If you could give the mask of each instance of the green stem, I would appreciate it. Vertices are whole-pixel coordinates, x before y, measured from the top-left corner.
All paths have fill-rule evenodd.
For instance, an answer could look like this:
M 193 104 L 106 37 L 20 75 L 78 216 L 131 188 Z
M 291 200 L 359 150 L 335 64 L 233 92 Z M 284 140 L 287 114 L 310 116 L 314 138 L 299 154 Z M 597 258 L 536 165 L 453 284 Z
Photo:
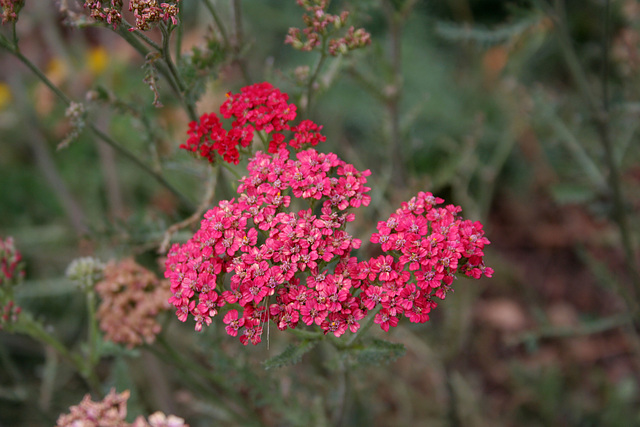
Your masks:
M 252 81 L 247 68 L 245 60 L 240 56 L 240 52 L 244 44 L 244 34 L 242 22 L 242 10 L 240 0 L 232 0 L 234 16 L 235 34 L 235 42 L 233 48 L 233 56 L 234 61 L 239 67 L 244 79 L 247 84 L 250 84 Z
M 392 171 L 391 179 L 394 185 L 398 188 L 403 188 L 406 180 L 405 171 L 405 162 L 402 155 L 401 142 L 400 115 L 400 101 L 402 90 L 402 33 L 405 15 L 394 11 L 394 6 L 389 3 L 387 13 L 389 17 L 390 39 L 391 44 L 390 49 L 390 57 L 392 72 L 392 81 L 390 86 L 392 89 L 387 97 L 385 104 L 390 122 L 390 134 L 388 150 L 388 154 L 391 161 Z
M 230 47 L 229 39 L 222 21 L 219 15 L 210 0 L 203 0 L 204 5 L 208 9 L 212 16 L 217 26 L 224 43 L 225 49 Z
M 183 28 L 183 7 L 179 5 L 178 10 L 178 21 L 179 23 L 176 29 L 175 55 L 176 59 L 179 61 L 182 55 L 182 50 Z
M 328 55 L 327 50 L 327 45 L 328 37 L 323 36 L 322 46 L 318 60 L 315 65 L 314 70 L 309 79 L 306 90 L 307 92 L 307 99 L 306 112 L 305 117 L 310 119 L 312 111 L 312 106 L 314 87 L 313 87 L 319 75 L 321 69 Z
M 96 296 L 94 290 L 88 290 L 86 296 L 86 300 L 89 326 L 88 327 L 88 341 L 87 345 L 88 351 L 86 369 L 92 371 L 98 362 L 100 356 L 97 351 L 98 341 L 98 329 L 96 313 Z
M 364 323 L 361 323 L 361 325 L 357 332 L 350 337 L 345 344 L 345 348 L 351 347 L 364 336 L 374 323 L 375 315 L 381 310 L 382 306 L 380 303 L 378 306 L 374 307 L 374 309 L 369 312 L 366 319 Z
M 169 26 L 161 25 L 160 26 L 162 33 L 162 45 L 161 54 L 172 78 L 175 82 L 177 86 L 180 98 L 184 105 L 191 121 L 197 121 L 198 117 L 194 105 L 185 98 L 186 86 L 181 77 L 171 57 L 170 48 L 169 46 L 171 31 Z
M 118 28 L 118 30 L 121 28 L 128 34 L 132 36 L 132 37 L 136 37 L 140 39 L 156 50 L 161 52 L 161 47 L 151 39 L 144 34 L 143 32 L 138 30 L 130 31 L 133 27 L 127 20 L 122 20 L 121 24 Z M 116 31 L 121 35 L 122 35 L 122 31 L 120 31 Z
M 65 360 L 73 366 L 75 370 L 79 373 L 89 386 L 94 393 L 101 395 L 101 384 L 94 370 L 84 363 L 84 359 L 70 352 L 65 345 L 52 335 L 45 330 L 42 324 L 36 321 L 27 313 L 22 313 L 19 320 L 16 324 L 15 331 L 20 333 L 24 333 L 39 342 L 52 348 Z
M 102 140 L 154 178 L 162 185 L 179 199 L 186 208 L 192 211 L 197 207 L 183 194 L 174 187 L 161 175 L 157 173 L 149 166 L 143 162 L 131 152 L 119 144 L 106 134 L 98 129 L 95 125 L 89 124 L 90 129 Z
M 194 360 L 175 350 L 163 335 L 159 335 L 157 340 L 165 353 L 171 360 L 176 365 L 182 368 L 183 372 L 187 372 L 191 375 L 194 374 L 198 377 L 204 379 L 211 385 L 223 391 L 217 395 L 223 395 L 230 399 L 235 405 L 232 415 L 240 422 L 252 421 L 259 424 L 260 422 L 258 416 L 252 411 L 247 410 L 249 406 L 245 398 L 228 384 L 228 379 L 222 376 L 217 375 Z M 229 405 L 222 405 L 230 409 Z

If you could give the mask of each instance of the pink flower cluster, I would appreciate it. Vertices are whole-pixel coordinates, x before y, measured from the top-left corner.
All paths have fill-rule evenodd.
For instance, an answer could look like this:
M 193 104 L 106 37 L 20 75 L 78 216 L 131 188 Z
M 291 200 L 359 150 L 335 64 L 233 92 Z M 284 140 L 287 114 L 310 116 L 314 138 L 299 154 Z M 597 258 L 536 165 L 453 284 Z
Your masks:
M 337 30 L 344 27 L 349 15 L 349 11 L 343 11 L 338 15 L 333 15 L 326 12 L 329 5 L 329 0 L 298 0 L 297 3 L 309 13 L 302 16 L 306 26 L 302 31 L 298 28 L 290 28 L 288 34 L 285 39 L 285 44 L 290 44 L 296 49 L 304 51 L 310 51 L 318 47 L 322 46 L 324 38 L 329 36 L 332 29 Z M 363 47 L 371 43 L 370 34 L 360 27 L 357 31 L 352 25 L 344 37 L 328 39 L 328 51 L 330 55 L 335 56 L 346 53 L 351 50 Z
M 179 147 L 197 153 L 214 164 L 218 155 L 227 163 L 239 164 L 240 157 L 239 147 L 247 148 L 252 143 L 256 130 L 271 135 L 268 148 L 269 153 L 275 153 L 288 145 L 297 150 L 325 141 L 326 137 L 320 134 L 321 127 L 309 120 L 305 120 L 296 126 L 291 126 L 290 122 L 296 118 L 296 105 L 287 103 L 289 96 L 265 82 L 245 87 L 237 94 L 228 93 L 227 98 L 220 108 L 220 114 L 225 119 L 233 119 L 230 131 L 225 130 L 222 121 L 215 113 L 203 114 L 198 122 L 190 122 L 188 131 L 189 139 Z M 283 131 L 292 131 L 293 137 L 287 143 Z
M 129 31 L 139 30 L 144 31 L 151 29 L 157 22 L 170 20 L 175 25 L 177 25 L 178 8 L 177 3 L 179 0 L 170 3 L 164 2 L 159 4 L 157 0 L 130 0 L 129 5 L 129 11 L 133 12 L 136 21 L 135 26 L 129 29 Z M 84 5 L 90 12 L 90 16 L 97 21 L 104 22 L 113 25 L 114 31 L 122 20 L 122 16 L 123 0 L 108 0 L 103 2 L 102 0 L 85 0 Z M 102 6 L 108 2 L 111 6 Z
M 123 0 L 110 0 L 110 6 L 103 6 L 102 1 L 98 0 L 85 0 L 84 4 L 84 8 L 88 9 L 90 13 L 90 17 L 96 21 L 105 22 L 113 26 L 114 31 L 122 20 L 121 12 L 123 5 Z
M 198 232 L 184 245 L 175 244 L 168 253 L 165 276 L 170 279 L 173 296 L 170 301 L 177 309 L 178 317 L 184 322 L 190 314 L 196 319 L 196 331 L 211 322 L 221 306 L 236 303 L 244 310 L 240 316 L 236 310 L 229 311 L 224 318 L 229 334 L 235 336 L 242 330 L 240 341 L 258 343 L 261 339 L 262 324 L 269 318 L 276 320 L 279 328 L 294 327 L 300 319 L 307 324 L 316 323 L 329 330 L 332 317 L 351 315 L 358 319 L 362 317 L 355 299 L 350 293 L 350 282 L 338 272 L 344 268 L 352 250 L 360 247 L 360 242 L 345 231 L 345 225 L 354 219 L 354 214 L 346 212 L 347 208 L 370 204 L 369 188 L 365 186 L 369 170 L 361 172 L 332 154 L 322 154 L 313 149 L 298 152 L 295 159 L 289 159 L 289 151 L 283 149 L 274 155 L 258 152 L 248 165 L 249 174 L 240 181 L 238 200 L 221 201 L 219 206 L 207 212 Z M 311 209 L 287 212 L 292 196 L 318 205 L 320 213 L 316 215 Z M 334 260 L 343 265 L 331 275 L 326 268 Z M 225 273 L 232 273 L 228 286 L 224 283 Z M 277 303 L 268 308 L 271 296 Z M 293 298 L 298 303 L 295 307 L 289 304 Z M 308 276 L 303 283 L 302 276 Z
M 9 22 L 16 22 L 18 18 L 18 14 L 20 10 L 24 5 L 24 0 L 0 0 L 0 8 L 2 8 L 2 24 Z
M 136 19 L 136 26 L 129 31 L 139 30 L 144 31 L 151 29 L 156 24 L 161 21 L 166 21 L 171 20 L 173 25 L 177 25 L 178 8 L 177 4 L 180 0 L 176 0 L 169 3 L 167 2 L 160 3 L 156 0 L 130 0 L 129 7 L 129 11 L 133 12 Z
M 493 270 L 483 265 L 484 246 L 488 244 L 480 223 L 459 218 L 460 207 L 452 205 L 442 206 L 443 200 L 422 192 L 401 206 L 389 219 L 378 224 L 378 232 L 372 235 L 370 242 L 380 244 L 384 254 L 365 261 L 359 261 L 352 253 L 362 242 L 346 232 L 346 225 L 356 218 L 348 209 L 368 205 L 370 201 L 366 179 L 370 170 L 361 172 L 332 153 L 324 154 L 311 149 L 296 152 L 294 159 L 284 144 L 271 154 L 258 152 L 247 165 L 248 175 L 240 180 L 237 199 L 222 202 L 206 213 L 199 229 L 187 243 L 173 245 L 167 256 L 165 275 L 170 281 L 172 296 L 169 301 L 176 307 L 178 318 L 184 322 L 191 316 L 195 319 L 197 332 L 223 310 L 227 334 L 238 337 L 244 343 L 260 343 L 264 324 L 272 320 L 281 331 L 301 325 L 316 325 L 325 332 L 340 336 L 348 330 L 355 333 L 369 311 L 376 310 L 374 320 L 385 332 L 405 315 L 411 322 L 426 323 L 437 298 L 444 299 L 458 272 L 474 278 L 491 277 Z M 257 128 L 278 131 L 286 125 L 281 112 L 289 108 L 283 95 L 269 86 L 254 87 L 230 98 L 221 109 L 221 114 L 237 118 L 233 129 L 252 123 L 251 133 Z M 272 101 L 260 101 L 259 113 L 247 93 L 256 91 L 260 87 L 273 96 Z M 311 208 L 294 211 L 292 205 L 306 200 Z M 297 149 L 301 148 L 290 141 L 289 145 Z M 235 305 L 230 309 L 221 309 L 230 304 Z
M 483 260 L 483 248 L 490 242 L 484 235 L 482 223 L 458 218 L 461 207 L 453 205 L 439 206 L 445 201 L 428 193 L 420 192 L 417 196 L 406 202 L 386 221 L 378 222 L 377 231 L 371 237 L 371 242 L 380 244 L 384 254 L 358 265 L 359 278 L 369 283 L 364 287 L 363 303 L 370 309 L 378 302 L 383 308 L 377 313 L 374 321 L 385 331 L 398 324 L 399 315 L 403 315 L 415 323 L 424 323 L 429 319 L 428 312 L 436 306 L 433 297 L 444 299 L 458 272 L 474 278 L 491 277 L 494 270 L 485 266 Z
M 15 246 L 14 240 L 11 236 L 4 240 L 0 238 L 0 286 L 4 286 L 8 284 L 13 284 L 19 280 L 24 273 L 19 267 L 20 263 L 22 260 L 22 256 Z

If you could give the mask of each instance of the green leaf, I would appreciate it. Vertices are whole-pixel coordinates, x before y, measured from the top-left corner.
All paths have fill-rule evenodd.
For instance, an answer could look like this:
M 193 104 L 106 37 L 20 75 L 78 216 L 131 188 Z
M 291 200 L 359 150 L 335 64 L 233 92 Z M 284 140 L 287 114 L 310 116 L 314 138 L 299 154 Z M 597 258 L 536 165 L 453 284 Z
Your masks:
M 302 356 L 316 346 L 318 342 L 317 340 L 306 340 L 296 345 L 290 344 L 282 353 L 267 360 L 263 364 L 266 370 L 292 365 L 300 362 Z
M 371 343 L 361 348 L 351 349 L 349 351 L 354 357 L 357 364 L 366 365 L 388 363 L 394 361 L 402 356 L 406 353 L 406 349 L 404 345 L 400 343 L 394 343 L 379 339 L 374 339 Z

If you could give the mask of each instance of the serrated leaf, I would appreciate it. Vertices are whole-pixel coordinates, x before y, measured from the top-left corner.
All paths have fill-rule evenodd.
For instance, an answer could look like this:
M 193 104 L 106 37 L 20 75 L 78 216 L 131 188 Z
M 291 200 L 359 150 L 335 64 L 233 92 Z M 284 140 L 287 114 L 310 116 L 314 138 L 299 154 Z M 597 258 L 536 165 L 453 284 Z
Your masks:
M 375 339 L 365 347 L 358 349 L 354 349 L 350 351 L 353 355 L 357 364 L 379 364 L 392 362 L 401 357 L 406 353 L 406 349 L 404 345 L 400 343 L 394 343 L 379 339 Z
M 267 370 L 296 364 L 301 360 L 302 356 L 316 346 L 318 342 L 317 340 L 306 340 L 296 345 L 292 344 L 288 345 L 286 349 L 282 353 L 267 360 L 263 364 L 265 369 Z

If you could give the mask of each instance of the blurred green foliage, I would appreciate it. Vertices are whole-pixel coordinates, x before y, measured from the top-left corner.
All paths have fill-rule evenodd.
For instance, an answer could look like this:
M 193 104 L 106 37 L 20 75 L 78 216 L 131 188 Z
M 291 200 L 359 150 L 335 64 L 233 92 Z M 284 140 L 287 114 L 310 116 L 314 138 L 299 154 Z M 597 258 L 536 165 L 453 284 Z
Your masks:
M 465 285 L 422 326 L 408 325 L 353 357 L 390 363 L 355 370 L 325 345 L 291 348 L 291 340 L 272 332 L 270 348 L 243 348 L 218 325 L 199 335 L 169 312 L 164 320 L 167 337 L 187 352 L 180 362 L 168 359 L 161 346 L 132 351 L 107 343 L 98 370 L 106 388 L 131 389 L 130 418 L 154 408 L 182 415 L 192 425 L 257 425 L 256 417 L 265 425 L 335 425 L 323 408 L 336 406 L 340 387 L 347 388 L 342 425 L 640 426 L 637 333 L 621 327 L 581 338 L 582 351 L 569 346 L 575 338 L 539 337 L 534 346 L 508 345 L 507 338 L 550 323 L 550 310 L 562 301 L 578 323 L 588 317 L 605 317 L 624 309 L 624 294 L 603 277 L 615 277 L 625 288 L 628 281 L 612 216 L 614 208 L 594 119 L 569 72 L 545 1 L 458 0 L 417 2 L 402 25 L 400 64 L 393 61 L 389 10 L 400 10 L 407 1 L 332 2 L 332 12 L 348 5 L 356 22 L 372 33 L 373 45 L 348 57 L 333 59 L 324 67 L 313 116 L 328 138 L 324 151 L 332 151 L 360 169 L 372 169 L 373 204 L 356 226 L 364 242 L 377 221 L 416 191 L 431 191 L 464 208 L 468 218 L 488 221 L 488 236 L 495 244 L 488 254 L 498 272 L 492 282 Z M 0 110 L 0 236 L 13 236 L 26 259 L 27 279 L 18 292 L 19 303 L 52 327 L 62 342 L 75 347 L 86 333 L 86 304 L 63 277 L 68 262 L 89 252 L 106 260 L 134 253 L 143 264 L 159 273 L 156 250 L 167 227 L 191 214 L 169 191 L 121 155 L 102 152 L 93 133 L 86 131 L 66 149 L 55 150 L 70 129 L 65 109 L 25 67 L 2 50 L 0 81 L 11 89 L 13 99 Z M 90 98 L 89 118 L 195 202 L 202 200 L 208 167 L 177 148 L 185 139 L 189 118 L 162 76 L 157 83 L 163 108 L 153 108 L 153 94 L 144 82 L 144 60 L 106 28 L 68 28 L 60 23 L 53 5 L 41 6 L 28 1 L 18 26 L 24 53 L 78 101 Z M 231 54 L 200 3 L 184 1 L 183 56 L 177 64 L 199 113 L 214 111 L 225 93 L 246 85 L 237 62 L 242 60 L 252 81 L 270 81 L 301 103 L 305 89 L 295 80 L 294 67 L 315 64 L 316 54 L 295 51 L 282 43 L 289 27 L 302 26 L 301 11 L 293 1 L 242 2 L 245 45 Z M 640 19 L 631 2 L 613 2 L 611 14 L 611 57 L 602 59 L 603 2 L 566 1 L 567 23 L 574 47 L 595 94 L 601 95 L 601 68 L 610 60 L 611 132 L 633 235 L 638 236 L 640 154 L 637 141 L 638 85 L 637 43 L 622 43 L 618 37 L 625 30 L 639 37 Z M 65 362 L 27 337 L 0 332 L 0 425 L 49 425 L 87 392 L 86 386 Z M 393 146 L 388 92 L 399 88 L 401 145 Z M 482 310 L 487 302 L 510 300 L 520 309 L 496 320 Z M 390 152 L 401 151 L 407 179 L 403 186 L 393 185 Z M 74 227 L 63 193 L 71 195 L 86 221 L 86 231 Z M 247 401 L 246 419 L 229 419 L 230 395 Z M 100 71 L 92 71 L 88 53 L 104 47 L 108 60 Z M 559 265 L 560 274 L 543 276 L 548 265 L 586 253 L 577 261 Z M 214 2 L 231 28 L 233 5 Z M 200 362 L 211 370 L 189 375 L 188 366 Z M 218 196 L 232 196 L 232 185 L 218 184 Z M 526 319 L 511 329 L 507 324 L 520 314 Z M 226 170 L 222 175 L 230 183 L 236 178 Z M 595 355 L 585 363 L 581 351 Z M 209 379 L 224 378 L 222 387 Z M 173 240 L 188 239 L 186 231 Z M 602 346 L 617 349 L 609 355 Z M 589 255 L 603 263 L 589 263 Z

